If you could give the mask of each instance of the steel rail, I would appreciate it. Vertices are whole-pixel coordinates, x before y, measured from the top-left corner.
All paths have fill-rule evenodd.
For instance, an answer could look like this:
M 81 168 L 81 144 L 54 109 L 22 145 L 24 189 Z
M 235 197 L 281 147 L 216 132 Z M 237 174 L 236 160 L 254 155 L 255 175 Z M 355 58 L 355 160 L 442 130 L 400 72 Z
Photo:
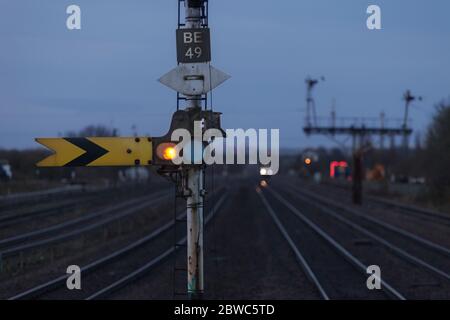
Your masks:
M 317 289 L 324 300 L 330 300 L 329 296 L 326 292 L 322 285 L 304 257 L 294 242 L 281 222 L 278 218 L 275 212 L 261 191 L 258 192 L 258 194 L 266 208 L 269 214 L 285 239 L 288 243 L 295 255 L 299 264 L 306 274 L 307 276 Z
M 138 203 L 146 200 L 149 196 L 141 196 L 141 197 L 122 203 L 89 213 L 73 219 L 47 227 L 39 229 L 33 231 L 3 239 L 0 240 L 0 247 L 4 248 L 11 245 L 26 242 L 31 240 L 34 238 L 48 234 L 82 223 L 113 212 Z M 150 200 L 162 195 L 165 191 L 161 191 L 153 195 L 153 196 Z
M 48 216 L 49 215 L 55 214 L 63 210 L 67 210 L 76 208 L 80 205 L 80 201 L 91 201 L 94 199 L 99 199 L 102 197 L 94 196 L 88 197 L 81 197 L 76 200 L 70 200 L 62 202 L 57 205 L 46 208 L 40 208 L 16 214 L 13 213 L 6 215 L 0 217 L 0 228 L 4 228 L 20 222 L 28 220 L 32 218 Z
M 127 209 L 119 214 L 102 220 L 94 224 L 89 225 L 78 229 L 73 230 L 67 233 L 59 235 L 49 238 L 22 245 L 16 246 L 0 252 L 0 261 L 5 258 L 9 257 L 25 250 L 33 249 L 39 247 L 53 243 L 59 241 L 66 240 L 77 235 L 96 229 L 105 225 L 112 222 L 133 214 L 145 208 L 154 203 L 163 199 L 169 195 L 165 195 L 155 199 L 149 200 L 141 204 L 135 206 L 131 208 Z
M 165 232 L 171 229 L 174 225 L 174 221 L 171 221 L 156 229 L 146 236 L 137 240 L 132 243 L 101 258 L 97 259 L 90 263 L 80 268 L 83 275 L 89 274 L 102 267 L 115 261 L 125 255 L 145 245 L 154 240 Z M 30 299 L 38 297 L 54 289 L 64 285 L 69 275 L 61 275 L 61 276 L 43 283 L 11 297 L 7 300 L 13 300 Z M 186 216 L 186 212 L 177 217 L 181 219 Z M 222 203 L 226 194 L 222 198 L 220 203 Z M 216 205 L 213 212 L 219 207 Z M 207 217 L 207 223 L 209 220 Z
M 390 200 L 382 199 L 378 197 L 372 196 L 367 196 L 367 199 L 376 203 L 382 204 L 382 205 L 399 209 L 404 211 L 398 211 L 401 213 L 406 212 L 416 214 L 416 216 L 419 215 L 423 218 L 428 218 L 428 220 L 435 219 L 436 223 L 438 220 L 442 222 L 446 222 L 445 225 L 450 225 L 450 216 L 440 212 L 433 210 L 405 204 Z
M 309 197 L 313 198 L 320 201 L 316 195 L 312 195 L 308 194 L 308 197 L 302 196 L 293 192 L 292 190 L 286 190 L 295 196 L 312 205 L 318 208 L 325 213 L 340 221 L 345 224 L 362 233 L 373 240 L 384 246 L 396 254 L 408 260 L 412 263 L 416 265 L 426 269 L 435 274 L 447 280 L 450 280 L 450 274 L 438 268 L 411 254 L 381 237 L 353 222 L 325 206 L 312 201 Z M 326 202 L 323 199 L 322 202 Z
M 169 222 L 153 231 L 148 235 L 124 247 L 90 263 L 80 268 L 83 275 L 88 274 L 103 266 L 140 247 L 151 241 L 172 227 L 173 222 Z M 7 300 L 14 300 L 34 298 L 47 292 L 56 287 L 64 285 L 64 284 L 69 275 L 63 275 L 34 287 L 11 297 Z
M 365 275 L 367 274 L 367 266 L 354 256 L 321 228 L 302 213 L 288 201 L 284 198 L 277 192 L 271 188 L 267 189 L 296 216 L 301 220 L 313 230 L 328 243 L 335 248 L 335 250 L 339 253 L 344 257 L 357 268 Z M 407 299 L 392 286 L 384 280 L 378 277 L 376 278 L 381 282 L 383 290 L 394 298 L 401 300 L 405 300 Z
M 316 193 L 312 193 L 308 191 L 303 190 L 293 185 L 292 186 L 295 190 L 315 199 L 323 203 L 334 207 L 351 213 L 361 218 L 376 224 L 391 231 L 413 240 L 421 244 L 439 252 L 445 255 L 450 256 L 450 249 L 414 234 L 401 228 L 391 225 L 379 219 L 370 216 L 364 215 L 358 212 L 354 209 L 346 205 L 335 203 L 321 196 Z
M 366 194 L 365 197 L 374 203 L 380 204 L 384 206 L 400 209 L 397 213 L 403 214 L 407 213 L 411 216 L 411 213 L 416 217 L 424 218 L 431 222 L 438 222 L 437 220 L 444 222 L 446 226 L 450 225 L 450 214 L 426 208 L 422 208 L 414 205 L 411 205 L 392 200 L 386 199 L 376 196 Z M 346 192 L 349 190 L 343 186 L 330 184 L 326 184 L 328 188 L 338 189 L 342 192 Z M 293 184 L 292 181 L 288 183 Z
M 364 215 L 346 205 L 335 203 L 315 193 L 310 192 L 299 188 L 295 186 L 292 186 L 295 190 L 319 201 L 327 205 L 349 212 L 354 215 L 378 225 L 384 228 L 388 229 L 393 232 L 415 241 L 436 251 L 446 256 L 450 256 L 450 249 L 414 234 L 401 228 L 391 225 L 379 219 L 366 215 Z
M 5 228 L 18 223 L 39 217 L 44 217 L 53 215 L 58 213 L 64 210 L 68 210 L 75 209 L 80 206 L 80 203 L 85 204 L 86 202 L 90 204 L 95 204 L 102 201 L 104 199 L 111 197 L 111 192 L 117 192 L 118 189 L 103 189 L 99 191 L 95 191 L 95 193 L 81 193 L 76 195 L 77 199 L 73 200 L 74 199 L 62 201 L 56 205 L 53 205 L 49 207 L 35 209 L 30 211 L 26 211 L 18 213 L 13 212 L 17 210 L 9 210 L 8 214 L 0 216 L 0 228 Z
M 86 300 L 92 300 L 102 298 L 110 294 L 123 287 L 132 283 L 138 279 L 143 276 L 153 268 L 165 259 L 178 250 L 178 248 L 172 247 L 156 257 L 152 259 L 139 268 L 118 280 L 106 287 L 90 295 Z M 226 192 L 218 201 L 214 207 L 213 211 L 205 220 L 205 224 L 206 226 L 209 222 L 215 215 L 228 195 Z M 183 237 L 179 243 L 182 244 L 186 243 L 187 238 Z

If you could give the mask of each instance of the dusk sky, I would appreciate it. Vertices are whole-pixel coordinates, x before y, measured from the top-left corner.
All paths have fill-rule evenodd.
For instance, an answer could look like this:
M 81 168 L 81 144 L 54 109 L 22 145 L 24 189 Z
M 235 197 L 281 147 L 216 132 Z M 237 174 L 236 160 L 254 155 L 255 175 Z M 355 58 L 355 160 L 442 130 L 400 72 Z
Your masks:
M 402 118 L 404 110 L 402 96 L 406 89 L 423 96 L 424 101 L 415 103 L 410 113 L 415 130 L 424 131 L 430 120 L 436 103 L 450 97 L 450 1 L 446 0 L 341 0 L 287 0 L 283 1 L 255 0 L 210 0 L 210 24 L 212 40 L 212 65 L 233 77 L 213 92 L 214 110 L 223 112 L 223 128 L 280 128 L 281 147 L 300 148 L 321 144 L 331 146 L 331 142 L 323 138 L 307 138 L 302 131 L 305 108 L 305 76 L 325 76 L 326 80 L 316 88 L 315 95 L 319 115 L 328 115 L 334 97 L 338 116 L 359 116 L 376 117 L 385 110 L 387 117 Z M 37 147 L 34 137 L 50 137 L 91 124 L 101 124 L 117 127 L 122 135 L 132 135 L 131 127 L 135 124 L 140 135 L 160 136 L 167 132 L 171 115 L 176 109 L 176 93 L 157 82 L 158 78 L 176 66 L 175 32 L 177 20 L 177 0 L 0 0 L 0 148 L 18 148 Z M 369 31 L 366 26 L 366 10 L 369 4 L 378 4 L 382 11 L 382 31 Z M 80 5 L 82 12 L 82 29 L 70 31 L 66 28 L 66 7 L 71 4 Z

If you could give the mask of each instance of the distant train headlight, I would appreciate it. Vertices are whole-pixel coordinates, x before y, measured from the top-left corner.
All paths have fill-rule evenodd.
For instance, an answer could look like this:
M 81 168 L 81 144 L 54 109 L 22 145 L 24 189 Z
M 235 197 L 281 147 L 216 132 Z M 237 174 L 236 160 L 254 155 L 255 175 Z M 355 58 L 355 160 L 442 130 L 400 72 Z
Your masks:
M 268 174 L 268 170 L 265 168 L 261 168 L 260 171 L 260 175 L 264 175 L 263 176 Z

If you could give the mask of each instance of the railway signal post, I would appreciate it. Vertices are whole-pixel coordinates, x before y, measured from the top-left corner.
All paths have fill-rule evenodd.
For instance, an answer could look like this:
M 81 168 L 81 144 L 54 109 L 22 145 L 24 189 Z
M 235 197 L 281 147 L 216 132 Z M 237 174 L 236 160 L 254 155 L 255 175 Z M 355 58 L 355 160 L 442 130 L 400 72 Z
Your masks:
M 187 171 L 187 216 L 187 288 L 189 297 L 195 299 L 201 298 L 204 292 L 203 233 L 203 226 L 204 214 L 203 210 L 205 190 L 203 184 L 203 168 L 195 167 Z M 183 35 L 183 43 L 188 42 L 187 49 L 183 46 L 183 50 L 179 49 L 181 59 L 184 53 L 190 58 L 200 58 L 202 54 L 205 55 L 204 60 L 210 59 L 210 53 L 208 54 L 204 51 L 209 51 L 209 32 L 206 34 L 200 32 L 201 16 L 201 10 L 203 7 L 203 1 L 186 1 L 186 27 L 194 31 L 187 33 L 180 31 Z M 190 104 L 189 108 L 197 109 L 201 107 L 200 100 L 198 95 L 187 95 L 187 100 Z M 207 40 L 208 43 L 204 47 L 198 46 L 194 47 L 188 44 L 194 44 Z M 197 36 L 200 33 L 200 40 L 199 42 Z
M 38 163 L 38 167 L 133 166 L 159 166 L 158 173 L 171 177 L 175 175 L 182 178 L 176 180 L 178 189 L 186 200 L 187 214 L 187 294 L 190 299 L 201 299 L 204 291 L 203 254 L 203 230 L 204 220 L 203 211 L 205 192 L 204 183 L 203 132 L 209 129 L 217 129 L 223 133 L 220 124 L 220 113 L 207 109 L 207 94 L 230 77 L 211 66 L 210 32 L 207 21 L 208 0 L 178 0 L 179 26 L 176 33 L 178 66 L 159 79 L 161 83 L 176 91 L 178 99 L 177 110 L 173 115 L 168 133 L 161 137 L 98 137 L 56 138 L 39 138 L 35 140 L 54 152 Z M 180 151 L 176 148 L 179 141 L 172 141 L 172 133 L 177 129 L 184 129 L 190 133 L 191 142 Z M 183 3 L 185 22 L 180 22 L 180 11 Z M 179 101 L 186 101 L 185 109 L 179 109 Z M 200 130 L 195 126 L 201 122 Z M 205 101 L 205 109 L 201 108 Z
M 160 79 L 161 83 L 173 89 L 183 96 L 186 103 L 185 113 L 196 115 L 197 120 L 201 120 L 203 124 L 202 130 L 213 128 L 220 129 L 220 114 L 210 111 L 202 111 L 202 102 L 207 93 L 230 77 L 211 66 L 210 31 L 207 25 L 207 0 L 184 0 L 185 10 L 185 21 L 177 31 L 177 60 L 179 65 Z M 203 227 L 204 217 L 203 212 L 205 191 L 204 186 L 203 146 L 202 136 L 196 136 L 194 131 L 191 152 L 191 161 L 192 165 L 182 170 L 182 188 L 186 197 L 187 207 L 187 287 L 188 297 L 192 299 L 200 299 L 204 291 L 203 253 Z M 188 126 L 192 128 L 192 121 Z
M 353 143 L 353 150 L 352 155 L 353 159 L 352 172 L 352 199 L 354 204 L 362 205 L 363 198 L 363 156 L 366 150 L 371 147 L 370 141 L 370 137 L 374 136 L 378 136 L 382 137 L 387 136 L 394 137 L 403 135 L 405 142 L 412 133 L 412 129 L 408 125 L 408 107 L 410 102 L 414 99 L 408 91 L 405 95 L 406 106 L 405 109 L 405 118 L 402 126 L 385 126 L 384 115 L 382 121 L 381 126 L 371 124 L 369 120 L 362 118 L 349 119 L 345 118 L 340 119 L 336 117 L 335 111 L 333 109 L 331 119 L 324 119 L 327 121 L 318 121 L 313 113 L 314 121 L 310 119 L 311 115 L 308 111 L 306 121 L 303 131 L 308 135 L 312 134 L 329 136 L 334 138 L 336 136 L 348 136 L 352 137 Z M 313 88 L 319 81 L 309 78 L 306 80 L 307 86 L 307 111 L 311 106 L 315 107 L 313 98 L 311 94 Z M 367 121 L 370 125 L 365 125 Z

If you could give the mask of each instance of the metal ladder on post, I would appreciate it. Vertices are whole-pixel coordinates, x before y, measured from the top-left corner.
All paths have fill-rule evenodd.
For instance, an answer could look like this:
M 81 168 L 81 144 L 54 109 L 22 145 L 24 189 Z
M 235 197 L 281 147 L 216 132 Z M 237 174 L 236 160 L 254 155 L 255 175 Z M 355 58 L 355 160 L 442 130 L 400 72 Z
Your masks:
M 181 289 L 179 283 L 182 283 L 183 287 L 185 287 L 187 273 L 186 262 L 186 249 L 187 247 L 186 242 L 182 243 L 180 241 L 184 238 L 183 235 L 186 231 L 186 226 L 187 220 L 186 216 L 180 219 L 179 215 L 177 203 L 180 198 L 184 200 L 182 174 L 178 172 L 175 177 L 175 191 L 173 225 L 173 246 L 174 250 L 173 259 L 173 299 L 182 298 L 187 298 L 187 293 Z M 185 250 L 179 251 L 180 248 Z

